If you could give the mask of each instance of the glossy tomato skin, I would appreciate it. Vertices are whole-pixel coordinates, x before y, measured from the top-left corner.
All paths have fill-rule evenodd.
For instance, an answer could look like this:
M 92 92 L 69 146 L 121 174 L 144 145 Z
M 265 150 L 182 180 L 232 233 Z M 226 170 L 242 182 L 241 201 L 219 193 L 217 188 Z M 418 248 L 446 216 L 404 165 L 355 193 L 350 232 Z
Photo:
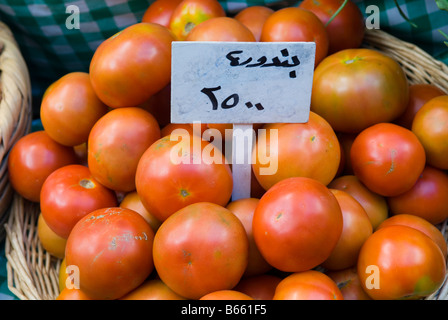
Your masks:
M 418 299 L 429 295 L 439 288 L 444 280 L 446 264 L 441 250 L 433 240 L 420 231 L 411 227 L 400 225 L 393 225 L 375 231 L 362 247 L 357 266 L 359 277 L 366 293 L 374 300 L 389 300 Z
M 299 272 L 311 269 L 319 265 L 327 259 L 339 240 L 343 229 L 342 213 L 337 200 L 328 188 L 321 183 L 313 179 L 303 177 L 287 178 L 279 182 L 268 190 L 260 200 L 253 217 L 253 235 L 258 248 L 267 262 L 277 269 L 286 272 Z
M 300 3 L 299 7 L 313 12 L 322 22 L 326 27 L 329 40 L 329 54 L 346 49 L 358 48 L 361 46 L 364 35 L 365 28 L 363 15 L 359 8 L 354 2 L 350 1 L 347 2 L 344 7 L 332 21 L 327 25 L 330 19 L 336 12 L 344 2 L 344 0 L 322 0 L 318 1 L 312 0 L 305 0 Z
M 365 48 L 360 49 L 346 49 L 330 55 L 323 60 L 316 69 L 314 74 L 311 101 L 311 110 L 326 119 L 336 132 L 357 133 L 370 126 L 382 122 L 391 122 L 403 113 L 407 106 L 409 97 L 408 81 L 404 72 L 399 64 L 391 58 L 377 51 Z
M 104 41 L 96 50 L 92 58 L 89 71 L 92 85 L 98 97 L 110 108 L 133 107 L 140 105 L 169 84 L 171 72 L 171 42 L 176 39 L 167 27 L 154 23 L 145 23 L 141 22 L 130 26 Z
M 16 192 L 29 201 L 39 202 L 40 198 L 40 192 L 45 179 L 55 170 L 66 165 L 77 163 L 77 158 L 73 148 L 61 145 L 50 138 L 44 130 L 30 133 L 20 138 L 12 148 L 8 157 L 8 175 L 9 181 Z
M 161 222 L 145 208 L 140 198 L 140 197 L 136 191 L 133 191 L 126 194 L 120 202 L 120 207 L 127 208 L 133 210 L 142 215 L 142 216 L 147 222 L 151 227 L 155 233 L 160 226 Z
M 72 289 L 66 288 L 64 288 L 59 294 L 56 299 L 57 300 L 94 300 L 84 293 L 82 290 L 73 288 Z
M 37 225 L 37 232 L 39 240 L 43 248 L 49 253 L 53 256 L 57 258 L 62 259 L 65 257 L 65 253 L 66 239 L 59 236 L 51 230 L 41 214 L 39 214 Z
M 169 28 L 170 24 L 171 17 L 176 7 L 180 4 L 182 0 L 156 0 L 149 5 L 142 18 L 142 22 L 157 23 L 166 27 Z
M 65 75 L 57 80 L 47 88 L 43 97 L 40 110 L 40 117 L 44 129 L 52 139 L 61 144 L 68 146 L 76 146 L 86 142 L 91 129 L 98 119 L 108 111 L 108 107 L 97 97 L 95 92 L 92 87 L 89 74 L 84 72 L 73 72 Z
M 150 146 L 142 156 L 138 164 L 136 175 L 136 189 L 144 206 L 160 221 L 164 221 L 172 214 L 186 206 L 198 202 L 211 202 L 225 207 L 230 199 L 233 188 L 233 177 L 229 166 L 225 161 L 219 150 L 215 149 L 214 156 L 210 156 L 210 150 L 213 145 L 197 136 L 174 136 L 170 135 L 160 139 Z M 180 151 L 183 155 L 177 159 Z
M 42 214 L 49 227 L 58 235 L 63 238 L 67 239 L 72 229 L 79 220 L 91 212 L 98 209 L 117 206 L 118 202 L 114 192 L 100 184 L 92 175 L 89 169 L 82 165 L 68 165 L 54 171 L 45 181 L 42 187 L 40 199 L 40 206 Z
M 153 116 L 148 112 L 140 108 L 133 107 L 115 109 L 110 111 L 95 124 L 90 133 L 88 141 L 88 166 L 91 171 L 93 176 L 102 184 L 110 189 L 117 191 L 129 192 L 135 190 L 135 176 L 139 160 L 142 155 L 161 135 L 159 125 Z
M 234 17 L 234 18 L 242 23 L 252 32 L 255 37 L 255 41 L 260 41 L 262 29 L 264 24 L 266 20 L 274 11 L 273 9 L 265 6 L 256 5 L 254 6 L 250 6 L 238 12 Z
M 415 115 L 412 125 L 412 130 L 420 140 L 426 152 L 428 164 L 440 169 L 444 170 L 448 169 L 448 127 L 446 124 L 448 120 L 448 95 L 443 95 L 434 98 L 425 103 Z
M 310 11 L 296 7 L 286 7 L 276 11 L 267 18 L 263 26 L 260 38 L 260 42 L 298 41 L 315 42 L 316 44 L 315 67 L 328 55 L 329 42 L 328 35 L 324 25 L 316 15 Z
M 383 196 L 396 196 L 410 190 L 415 183 L 425 167 L 426 161 L 425 150 L 417 137 L 412 131 L 391 123 L 379 123 L 364 130 L 357 136 L 352 145 L 351 150 L 351 161 L 354 173 L 359 179 L 364 184 L 372 191 Z
M 359 252 L 366 239 L 372 234 L 373 228 L 369 218 L 365 210 L 358 201 L 346 192 L 335 189 L 330 189 L 338 201 L 341 208 L 343 219 L 343 229 L 338 242 L 328 258 L 320 265 L 329 270 L 342 270 L 356 265 Z
M 244 276 L 251 276 L 263 274 L 267 272 L 272 269 L 272 265 L 268 264 L 259 251 L 257 247 L 253 236 L 252 227 L 253 216 L 256 208 L 259 202 L 259 199 L 253 198 L 246 198 L 242 199 L 239 199 L 231 202 L 225 207 L 238 217 L 242 223 L 246 231 L 248 237 L 249 243 L 249 255 L 248 264 L 244 274 Z
M 286 178 L 293 177 L 306 177 L 315 179 L 326 185 L 334 179 L 339 168 L 341 157 L 341 152 L 339 142 L 335 133 L 327 121 L 317 114 L 310 112 L 308 123 L 280 124 L 271 124 L 264 127 L 265 131 L 259 133 L 253 153 L 254 162 L 252 166 L 254 175 L 262 187 L 267 190 L 276 183 Z M 263 159 L 263 155 L 269 155 L 271 159 L 277 159 L 278 168 L 275 172 L 268 174 L 261 172 L 272 166 L 272 163 L 268 163 Z M 278 140 L 273 135 L 277 134 Z
M 176 293 L 189 299 L 197 299 L 211 292 L 219 290 L 230 290 L 239 282 L 247 266 L 248 260 L 248 240 L 244 227 L 238 218 L 227 209 L 216 204 L 205 202 L 201 202 L 190 205 L 179 210 L 164 221 L 155 236 L 154 243 L 154 264 L 160 279 Z
M 263 274 L 259 275 L 251 276 L 247 277 L 243 277 L 240 282 L 236 285 L 234 289 L 241 292 L 246 294 L 256 300 L 272 300 L 275 293 L 275 289 L 282 279 L 277 276 L 269 274 Z
M 130 209 L 112 207 L 93 211 L 78 222 L 72 230 L 67 241 L 66 254 L 66 266 L 74 265 L 79 267 L 80 289 L 92 298 L 101 300 L 118 299 L 141 285 L 154 269 L 152 252 L 154 233 L 141 215 Z
M 218 0 L 183 0 L 176 8 L 173 13 L 170 20 L 169 27 L 170 29 L 176 37 L 176 39 L 181 41 L 186 39 L 191 31 L 198 25 L 207 20 L 217 17 L 226 17 L 226 12 Z
M 141 285 L 135 289 L 119 299 L 120 300 L 185 300 L 185 298 L 177 294 L 173 291 L 165 284 L 159 279 L 149 279 Z
M 416 215 L 435 225 L 440 223 L 448 218 L 448 200 L 446 196 L 448 193 L 448 176 L 446 172 L 442 170 L 428 166 L 426 166 L 416 183 L 406 192 L 397 196 L 388 198 L 388 203 L 391 213 L 395 215 L 406 214 Z
M 435 85 L 432 84 L 420 83 L 409 85 L 409 100 L 408 105 L 403 114 L 397 118 L 394 122 L 399 125 L 411 130 L 412 128 L 412 123 L 416 113 L 419 111 L 424 104 L 433 98 L 446 94 L 444 91 Z
M 344 175 L 333 180 L 328 186 L 328 188 L 341 190 L 347 192 L 361 204 L 365 210 L 368 216 L 374 230 L 385 220 L 388 218 L 389 210 L 386 198 L 369 190 L 355 175 Z
M 365 292 L 358 276 L 357 270 L 357 266 L 341 270 L 328 271 L 324 273 L 331 278 L 337 285 L 341 292 L 343 296 L 344 300 L 372 300 L 369 295 Z
M 313 270 L 295 273 L 294 273 L 283 279 L 277 286 L 273 300 L 344 300 L 342 294 L 334 281 L 328 276 L 321 272 Z
M 203 22 L 190 31 L 185 41 L 223 41 L 228 42 L 232 41 L 237 42 L 254 42 L 256 41 L 255 37 L 249 29 L 244 24 L 233 18 L 225 16 L 226 17 L 219 17 L 211 18 Z
M 254 300 L 253 298 L 244 293 L 234 290 L 220 290 L 212 292 L 211 292 L 201 297 L 199 300 Z

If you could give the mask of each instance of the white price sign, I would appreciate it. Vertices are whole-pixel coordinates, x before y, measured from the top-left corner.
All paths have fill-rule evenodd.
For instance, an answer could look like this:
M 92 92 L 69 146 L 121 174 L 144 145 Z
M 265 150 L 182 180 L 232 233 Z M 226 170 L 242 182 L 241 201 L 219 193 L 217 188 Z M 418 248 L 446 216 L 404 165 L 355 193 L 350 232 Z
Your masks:
M 305 123 L 309 117 L 316 48 L 315 42 L 222 42 L 176 41 L 172 43 L 171 100 L 171 123 L 233 123 L 234 132 L 244 133 L 252 129 L 252 123 Z M 234 184 L 233 200 L 250 196 L 251 163 L 238 164 L 232 161 Z M 247 149 L 233 145 L 232 159 L 242 158 L 250 159 Z M 250 138 L 248 144 L 252 145 L 254 139 Z M 246 138 L 253 136 L 245 134 Z

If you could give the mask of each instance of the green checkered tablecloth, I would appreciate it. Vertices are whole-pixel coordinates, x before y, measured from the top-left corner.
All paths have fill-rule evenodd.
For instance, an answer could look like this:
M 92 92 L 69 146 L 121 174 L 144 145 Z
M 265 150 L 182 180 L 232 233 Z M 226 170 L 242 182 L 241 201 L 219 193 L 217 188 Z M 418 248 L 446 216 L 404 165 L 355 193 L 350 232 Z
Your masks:
M 41 96 L 44 90 L 54 81 L 65 74 L 74 71 L 88 71 L 91 57 L 100 43 L 120 30 L 141 20 L 146 9 L 155 0 L 0 0 L 0 20 L 6 23 L 12 30 L 29 68 L 32 82 L 34 115 L 38 117 Z M 448 64 L 448 48 L 444 43 L 444 39 L 439 30 L 448 34 L 448 12 L 438 9 L 435 0 L 397 0 L 398 4 L 403 13 L 418 27 L 414 27 L 403 18 L 393 0 L 354 0 L 366 18 L 371 17 L 372 12 L 367 9 L 372 5 L 379 10 L 379 28 L 403 40 L 416 44 L 436 58 Z M 284 6 L 300 4 L 301 0 L 220 0 L 225 10 L 231 15 L 247 6 L 266 5 L 276 8 Z M 4 255 L 4 243 L 0 243 L 0 300 L 17 299 L 7 288 L 6 259 Z M 79 12 L 79 28 L 69 28 L 74 21 L 72 14 Z

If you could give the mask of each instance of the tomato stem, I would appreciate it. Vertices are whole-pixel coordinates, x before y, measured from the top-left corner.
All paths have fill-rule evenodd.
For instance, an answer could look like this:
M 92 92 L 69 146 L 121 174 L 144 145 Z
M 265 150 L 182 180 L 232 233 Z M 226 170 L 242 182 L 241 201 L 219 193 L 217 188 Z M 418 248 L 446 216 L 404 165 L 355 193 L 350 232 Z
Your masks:
M 343 9 L 348 2 L 348 0 L 344 0 L 344 1 L 338 9 L 327 22 L 325 25 L 327 27 L 333 20 Z

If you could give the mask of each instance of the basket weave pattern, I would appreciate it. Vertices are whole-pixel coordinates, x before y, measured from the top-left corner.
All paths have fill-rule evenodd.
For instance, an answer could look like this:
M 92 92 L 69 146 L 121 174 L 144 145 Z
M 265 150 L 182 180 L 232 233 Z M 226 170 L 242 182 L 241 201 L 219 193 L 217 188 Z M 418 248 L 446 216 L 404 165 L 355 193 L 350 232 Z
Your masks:
M 61 261 L 53 257 L 42 248 L 37 235 L 37 219 L 40 212 L 38 204 L 28 202 L 16 194 L 14 194 L 8 222 L 5 226 L 7 233 L 5 252 L 7 260 L 8 283 L 9 289 L 21 300 L 54 300 L 58 294 L 58 277 Z M 416 46 L 400 40 L 380 30 L 366 30 L 365 40 L 362 47 L 376 49 L 390 56 L 400 63 L 406 73 L 411 84 L 420 83 L 430 83 L 438 86 L 448 93 L 448 67 L 441 62 L 436 60 Z M 439 290 L 425 299 L 432 300 L 448 300 L 448 283 L 446 279 L 444 283 Z M 447 220 L 439 228 L 448 242 Z

